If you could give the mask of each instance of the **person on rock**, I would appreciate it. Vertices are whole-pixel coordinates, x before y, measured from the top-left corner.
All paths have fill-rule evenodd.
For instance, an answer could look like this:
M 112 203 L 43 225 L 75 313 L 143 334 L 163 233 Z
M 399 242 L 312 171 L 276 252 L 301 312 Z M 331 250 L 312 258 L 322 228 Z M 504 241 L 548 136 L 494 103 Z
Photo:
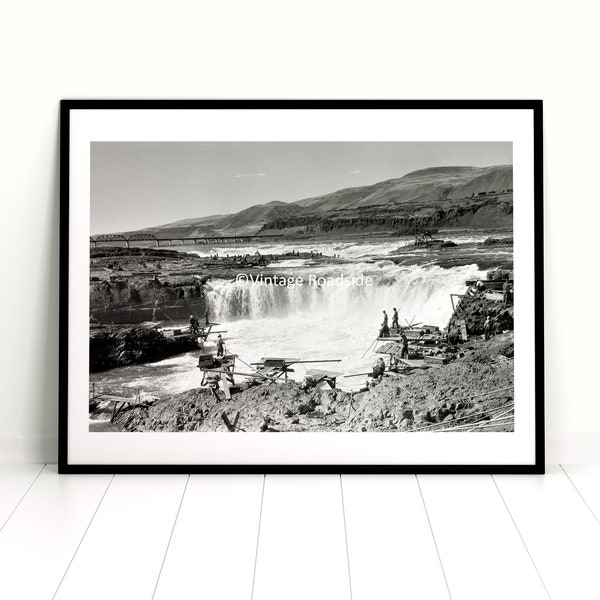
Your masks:
M 489 315 L 488 315 L 484 323 L 484 328 L 485 340 L 487 341 L 491 337 L 493 328 L 492 326 L 492 322 Z
M 380 356 L 377 361 L 377 363 L 379 367 L 380 376 L 379 377 L 379 381 L 381 381 L 386 368 L 385 361 Z
M 373 366 L 372 373 L 372 378 L 376 381 L 381 382 L 383 375 L 385 371 L 385 363 L 382 358 L 378 358 Z
M 399 326 L 398 317 L 398 313 L 396 308 L 394 306 L 393 311 L 392 319 L 392 323 L 391 327 L 394 328 L 398 328 Z
M 454 346 L 458 344 L 460 340 L 460 335 L 457 329 L 453 329 L 448 331 L 447 337 L 447 341 L 449 345 L 454 345 Z

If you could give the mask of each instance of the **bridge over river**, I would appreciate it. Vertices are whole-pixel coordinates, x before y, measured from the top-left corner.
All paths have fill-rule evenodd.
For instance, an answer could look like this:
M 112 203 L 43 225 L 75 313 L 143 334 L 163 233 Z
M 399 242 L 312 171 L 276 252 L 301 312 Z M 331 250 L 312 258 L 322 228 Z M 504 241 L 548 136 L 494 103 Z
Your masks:
M 144 245 L 149 242 L 154 243 L 156 247 L 191 244 L 209 244 L 246 243 L 254 241 L 276 241 L 277 238 L 283 237 L 283 234 L 253 235 L 218 236 L 196 237 L 179 237 L 159 238 L 151 234 L 132 234 L 128 236 L 119 234 L 104 234 L 102 235 L 90 236 L 90 244 L 95 248 L 100 244 L 123 244 L 128 248 L 136 244 Z

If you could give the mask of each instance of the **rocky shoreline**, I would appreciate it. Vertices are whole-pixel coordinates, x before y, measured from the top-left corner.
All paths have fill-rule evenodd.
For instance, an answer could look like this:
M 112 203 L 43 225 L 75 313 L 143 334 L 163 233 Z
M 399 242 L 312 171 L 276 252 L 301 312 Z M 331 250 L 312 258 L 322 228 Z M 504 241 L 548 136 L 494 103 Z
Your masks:
M 198 343 L 196 337 L 189 335 L 167 337 L 159 330 L 149 327 L 125 327 L 106 325 L 91 325 L 89 338 L 90 350 L 90 360 L 89 369 L 91 374 L 114 368 L 159 361 L 183 353 L 198 350 Z
M 321 389 L 305 390 L 296 382 L 254 385 L 233 396 L 229 401 L 219 400 L 208 390 L 197 388 L 156 401 L 146 406 L 126 408 L 117 415 L 114 424 L 122 430 L 134 432 L 153 431 L 229 431 L 222 413 L 232 422 L 239 413 L 237 428 L 242 431 L 269 432 L 344 431 L 348 432 L 397 431 L 422 431 L 456 428 L 460 431 L 513 431 L 513 418 L 498 418 L 503 414 L 512 415 L 514 403 L 514 344 L 512 331 L 487 340 L 475 339 L 464 346 L 453 362 L 424 370 L 416 369 L 405 376 L 390 372 L 385 375 L 380 383 L 366 391 L 352 393 L 336 389 Z

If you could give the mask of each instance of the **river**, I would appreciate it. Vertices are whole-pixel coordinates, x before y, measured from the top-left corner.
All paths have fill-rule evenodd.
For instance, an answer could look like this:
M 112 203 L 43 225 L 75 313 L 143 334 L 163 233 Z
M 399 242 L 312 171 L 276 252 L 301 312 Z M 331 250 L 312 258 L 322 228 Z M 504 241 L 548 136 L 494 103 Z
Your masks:
M 207 295 L 212 320 L 220 323 L 227 350 L 239 356 L 240 361 L 251 364 L 266 356 L 279 356 L 306 360 L 339 359 L 337 364 L 296 365 L 293 377 L 300 381 L 308 368 L 326 368 L 346 374 L 364 371 L 373 363 L 375 356 L 372 352 L 363 356 L 377 334 L 385 309 L 391 319 L 393 306 L 399 310 L 401 324 L 416 322 L 445 327 L 452 313 L 450 294 L 464 292 L 466 280 L 484 277 L 487 269 L 512 262 L 512 246 L 505 246 L 473 249 L 473 242 L 479 242 L 490 236 L 490 232 L 444 232 L 438 236 L 458 243 L 458 247 L 434 251 L 426 249 L 408 249 L 413 239 L 408 237 L 357 239 L 340 239 L 329 241 L 296 241 L 292 244 L 260 243 L 256 245 L 182 246 L 175 249 L 207 256 L 218 252 L 220 256 L 240 254 L 278 254 L 295 250 L 340 256 L 340 260 L 329 265 L 315 264 L 311 260 L 293 259 L 278 262 L 262 271 L 264 279 L 271 273 L 304 279 L 303 283 L 291 285 L 275 285 L 271 283 L 229 280 L 210 280 Z M 125 387 L 138 389 L 142 395 L 165 396 L 199 386 L 201 375 L 196 367 L 197 353 L 193 352 L 150 364 L 115 369 L 90 375 L 90 380 L 106 391 Z M 340 380 L 341 387 L 351 388 L 361 383 L 361 377 Z M 249 367 L 239 362 L 238 369 L 248 372 Z M 495 233 L 494 237 L 510 236 L 510 232 Z M 392 259 L 401 248 L 402 260 Z

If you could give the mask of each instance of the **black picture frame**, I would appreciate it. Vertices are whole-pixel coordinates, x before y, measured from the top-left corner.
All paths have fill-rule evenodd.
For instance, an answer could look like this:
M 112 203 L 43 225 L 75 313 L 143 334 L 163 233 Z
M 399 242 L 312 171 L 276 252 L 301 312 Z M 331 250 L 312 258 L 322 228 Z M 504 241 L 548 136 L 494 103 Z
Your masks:
M 252 473 L 269 474 L 324 474 L 328 473 L 345 474 L 544 474 L 544 297 L 543 238 L 543 102 L 539 100 L 79 100 L 61 100 L 60 109 L 60 264 L 59 416 L 59 472 L 67 474 L 89 473 L 140 474 L 248 474 Z M 197 465 L 179 464 L 76 464 L 69 462 L 68 433 L 69 399 L 68 391 L 69 323 L 69 277 L 70 253 L 69 242 L 70 220 L 70 160 L 71 110 L 146 110 L 216 109 L 328 109 L 343 110 L 347 109 L 488 110 L 531 110 L 533 120 L 534 236 L 535 286 L 535 461 L 530 464 L 477 464 L 455 465 L 451 464 L 391 465 L 374 464 L 368 465 L 328 464 L 288 465 L 266 464 L 239 465 L 207 464 Z

